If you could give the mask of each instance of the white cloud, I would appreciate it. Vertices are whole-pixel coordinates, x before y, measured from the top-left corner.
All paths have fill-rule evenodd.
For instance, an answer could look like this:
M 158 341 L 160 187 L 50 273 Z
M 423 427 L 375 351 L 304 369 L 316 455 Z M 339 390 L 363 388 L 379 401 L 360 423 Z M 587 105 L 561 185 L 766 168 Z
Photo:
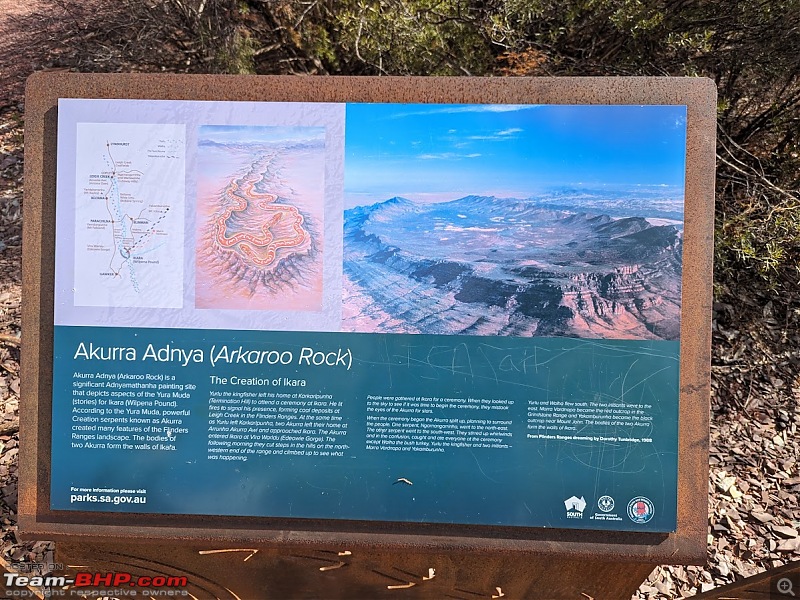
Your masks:
M 464 158 L 476 158 L 482 155 L 479 153 L 462 154 L 451 152 L 445 152 L 443 153 L 427 153 L 418 155 L 417 158 L 423 160 L 456 160 Z
M 510 128 L 508 129 L 501 130 L 491 134 L 476 135 L 468 136 L 468 139 L 479 141 L 503 141 L 515 139 L 517 133 L 524 131 L 520 128 Z
M 498 113 L 511 112 L 539 108 L 543 105 L 531 104 L 472 104 L 468 105 L 432 105 L 433 108 L 394 114 L 390 118 L 401 118 L 411 116 L 438 114 L 477 113 Z
M 483 142 L 486 141 L 505 141 L 517 139 L 517 134 L 524 131 L 522 128 L 514 127 L 490 133 L 461 136 L 453 135 L 456 130 L 450 129 L 447 136 L 440 138 L 440 141 L 447 143 L 452 148 L 464 149 L 472 146 L 475 141 Z

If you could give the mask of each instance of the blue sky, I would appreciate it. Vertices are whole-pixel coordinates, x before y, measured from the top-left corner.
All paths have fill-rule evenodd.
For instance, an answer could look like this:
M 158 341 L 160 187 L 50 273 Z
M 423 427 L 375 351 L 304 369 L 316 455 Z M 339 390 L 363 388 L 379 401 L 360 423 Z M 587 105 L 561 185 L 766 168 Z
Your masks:
M 368 204 L 398 195 L 419 201 L 439 201 L 455 199 L 470 194 L 506 196 L 525 198 L 553 187 L 582 185 L 587 187 L 649 185 L 683 186 L 685 168 L 686 110 L 683 106 L 512 105 L 346 104 L 345 191 L 347 205 Z

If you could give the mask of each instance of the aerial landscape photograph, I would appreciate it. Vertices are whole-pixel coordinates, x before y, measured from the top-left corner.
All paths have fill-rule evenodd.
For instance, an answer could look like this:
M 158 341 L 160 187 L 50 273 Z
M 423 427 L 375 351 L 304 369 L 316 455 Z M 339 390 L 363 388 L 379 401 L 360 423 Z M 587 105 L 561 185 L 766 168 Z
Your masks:
M 686 122 L 684 106 L 387 105 L 349 104 L 347 110 L 344 244 L 343 331 L 518 336 L 560 336 L 601 339 L 678 340 L 680 332 L 681 283 Z

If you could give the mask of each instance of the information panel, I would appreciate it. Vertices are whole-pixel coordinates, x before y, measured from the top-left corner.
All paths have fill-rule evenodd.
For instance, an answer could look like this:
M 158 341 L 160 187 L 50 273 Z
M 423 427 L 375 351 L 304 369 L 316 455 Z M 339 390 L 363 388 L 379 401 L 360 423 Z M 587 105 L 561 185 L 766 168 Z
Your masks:
M 666 532 L 676 531 L 679 370 L 687 107 L 680 105 L 403 104 L 63 99 L 59 101 L 51 483 L 52 510 L 279 517 Z

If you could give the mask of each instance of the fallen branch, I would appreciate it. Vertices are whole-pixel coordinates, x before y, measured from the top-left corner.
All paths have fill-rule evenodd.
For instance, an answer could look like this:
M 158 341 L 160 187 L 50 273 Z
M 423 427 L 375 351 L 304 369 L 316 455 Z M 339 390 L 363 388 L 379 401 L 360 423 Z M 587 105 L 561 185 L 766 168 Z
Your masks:
M 13 345 L 19 347 L 21 344 L 21 340 L 19 337 L 9 334 L 0 334 L 0 343 L 5 343 Z
M 776 185 L 761 173 L 757 170 L 738 159 L 725 144 L 720 141 L 720 145 L 731 157 L 735 161 L 742 165 L 741 167 L 724 158 L 720 153 L 717 153 L 717 159 L 721 162 L 747 178 L 751 177 L 755 179 L 765 187 L 770 189 L 776 193 L 794 203 L 798 203 L 798 197 L 790 192 Z M 794 205 L 790 207 L 782 210 L 795 209 Z
M 0 436 L 9 436 L 19 432 L 19 420 L 20 419 L 16 418 L 10 422 L 6 424 L 0 425 Z

